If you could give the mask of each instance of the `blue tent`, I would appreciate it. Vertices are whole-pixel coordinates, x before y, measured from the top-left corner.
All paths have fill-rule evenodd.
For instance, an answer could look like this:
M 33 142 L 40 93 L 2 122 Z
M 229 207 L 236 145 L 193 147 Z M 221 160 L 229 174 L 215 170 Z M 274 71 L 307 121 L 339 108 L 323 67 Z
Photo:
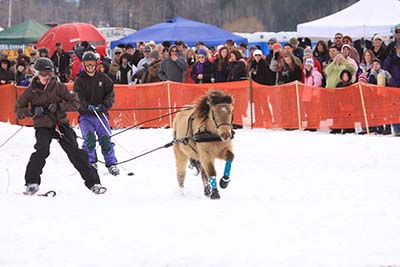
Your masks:
M 176 18 L 151 26 L 145 28 L 120 39 L 111 42 L 111 48 L 113 48 L 120 44 L 132 44 L 135 46 L 137 41 L 153 41 L 156 43 L 161 43 L 164 41 L 169 41 L 173 43 L 177 40 L 181 40 L 189 46 L 194 46 L 197 41 L 203 41 L 208 46 L 216 46 L 220 44 L 224 44 L 226 40 L 231 39 L 237 44 L 243 43 L 247 43 L 247 39 L 243 37 L 224 30 L 212 25 L 190 20 L 180 17 L 176 17 Z

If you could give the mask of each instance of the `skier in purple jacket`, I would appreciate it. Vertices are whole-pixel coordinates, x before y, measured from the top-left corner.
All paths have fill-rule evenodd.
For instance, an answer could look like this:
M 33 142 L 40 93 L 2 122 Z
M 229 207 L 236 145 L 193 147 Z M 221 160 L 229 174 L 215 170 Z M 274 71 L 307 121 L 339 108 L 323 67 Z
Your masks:
M 89 158 L 89 162 L 97 169 L 96 140 L 96 135 L 100 144 L 102 153 L 104 157 L 106 166 L 111 174 L 115 176 L 119 175 L 119 170 L 117 167 L 117 160 L 115 156 L 114 145 L 111 140 L 111 130 L 108 119 L 108 111 L 114 103 L 114 85 L 111 79 L 104 73 L 96 71 L 97 61 L 96 55 L 92 52 L 88 52 L 83 55 L 82 59 L 84 71 L 80 73 L 74 84 L 74 91 L 78 93 L 81 106 L 79 110 L 79 119 L 81 132 L 84 139 L 83 148 L 88 152 Z

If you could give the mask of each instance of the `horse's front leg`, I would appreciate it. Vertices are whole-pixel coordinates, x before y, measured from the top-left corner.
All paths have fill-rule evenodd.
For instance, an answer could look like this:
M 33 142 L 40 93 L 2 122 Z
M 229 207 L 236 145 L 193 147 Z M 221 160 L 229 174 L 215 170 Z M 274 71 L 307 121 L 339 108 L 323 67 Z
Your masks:
M 219 184 L 222 189 L 225 189 L 228 185 L 230 181 L 230 174 L 232 162 L 234 158 L 234 153 L 228 150 L 226 153 L 226 159 L 224 171 L 224 175 L 223 176 L 220 180 Z
M 212 199 L 219 199 L 220 195 L 217 186 L 216 175 L 216 171 L 213 162 L 205 158 L 204 157 L 201 161 L 202 165 L 202 177 L 204 185 L 204 191 L 205 195 L 210 197 Z

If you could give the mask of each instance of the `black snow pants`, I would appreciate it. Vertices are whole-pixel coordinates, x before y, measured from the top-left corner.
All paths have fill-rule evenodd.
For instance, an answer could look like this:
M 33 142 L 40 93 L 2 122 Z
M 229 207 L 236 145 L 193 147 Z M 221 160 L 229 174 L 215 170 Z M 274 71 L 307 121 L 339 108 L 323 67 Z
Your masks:
M 66 153 L 70 161 L 78 171 L 85 182 L 86 187 L 90 189 L 95 184 L 100 184 L 100 179 L 96 169 L 89 164 L 88 154 L 84 149 L 80 149 L 76 140 L 76 135 L 73 129 L 68 125 L 60 125 L 57 130 L 56 126 L 51 128 L 39 127 L 35 128 L 36 143 L 34 147 L 36 151 L 32 153 L 26 169 L 25 177 L 26 185 L 34 183 L 41 184 L 41 178 L 42 170 L 46 163 L 46 159 L 50 154 L 50 146 L 52 139 L 57 139 L 62 148 Z

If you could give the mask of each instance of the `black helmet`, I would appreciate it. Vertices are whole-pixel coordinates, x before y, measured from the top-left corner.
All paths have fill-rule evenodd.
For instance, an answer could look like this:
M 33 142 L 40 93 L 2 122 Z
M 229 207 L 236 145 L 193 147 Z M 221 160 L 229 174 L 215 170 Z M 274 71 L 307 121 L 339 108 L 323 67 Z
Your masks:
M 41 58 L 36 59 L 34 65 L 34 69 L 37 71 L 42 71 L 46 70 L 54 72 L 54 66 L 52 61 L 48 58 L 44 57 L 39 57 Z
M 97 56 L 92 52 L 87 52 L 83 55 L 82 60 L 82 62 L 89 61 L 97 61 Z

